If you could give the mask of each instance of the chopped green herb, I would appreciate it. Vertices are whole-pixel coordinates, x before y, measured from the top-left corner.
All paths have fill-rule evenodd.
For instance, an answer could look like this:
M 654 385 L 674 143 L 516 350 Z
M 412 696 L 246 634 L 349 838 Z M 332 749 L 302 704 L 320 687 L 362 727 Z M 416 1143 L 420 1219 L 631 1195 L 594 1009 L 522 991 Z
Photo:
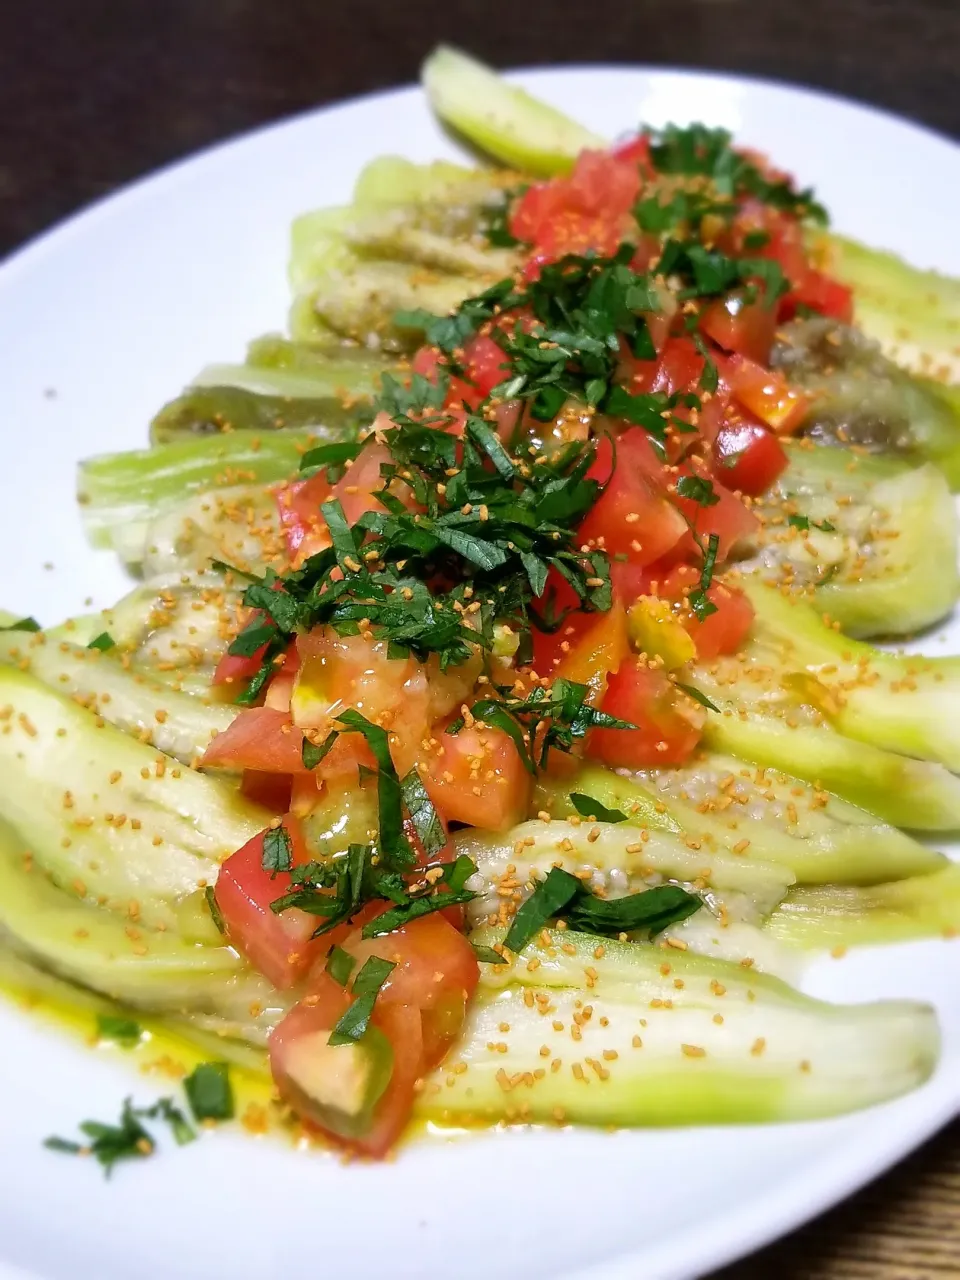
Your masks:
M 354 957 L 340 947 L 335 945 L 331 949 L 325 967 L 327 973 L 341 986 L 346 986 L 354 969 L 356 962 Z
M 98 1038 L 102 1040 L 112 1040 L 126 1048 L 132 1048 L 139 1042 L 143 1034 L 140 1024 L 134 1020 L 120 1015 L 100 1014 L 97 1019 L 97 1030 Z
M 549 920 L 559 915 L 581 890 L 581 882 L 574 876 L 560 868 L 551 867 L 546 877 L 538 883 L 534 891 L 518 909 L 504 940 L 504 947 L 516 953 L 520 952 Z
M 304 737 L 301 749 L 301 757 L 304 767 L 309 770 L 315 769 L 332 748 L 340 735 L 338 730 L 332 730 L 319 745 Z
M 216 898 L 215 889 L 211 884 L 204 887 L 204 895 L 207 906 L 215 926 L 222 935 L 226 933 L 226 929 L 222 913 Z
M 184 1081 L 184 1087 L 192 1114 L 197 1121 L 212 1120 L 228 1120 L 234 1117 L 234 1101 L 228 1064 L 221 1062 L 199 1063 Z
M 355 1043 L 360 1040 L 367 1029 L 378 994 L 385 981 L 396 966 L 393 962 L 372 955 L 366 961 L 357 974 L 352 987 L 353 1001 L 337 1023 L 327 1042 L 333 1046 Z
M 433 859 L 446 845 L 447 839 L 443 826 L 420 775 L 414 767 L 401 781 L 401 792 L 404 805 L 409 815 L 427 859 Z
M 695 687 L 684 683 L 676 682 L 676 687 L 702 706 L 709 710 L 716 712 L 720 710 L 708 697 Z
M 564 916 L 570 928 L 606 936 L 615 936 L 622 932 L 644 931 L 651 937 L 693 914 L 703 905 L 700 898 L 675 885 L 663 885 L 615 899 L 601 899 L 583 889 Z
M 477 959 L 479 963 L 494 964 L 506 964 L 505 957 L 492 948 L 487 946 L 471 943 Z
M 45 1139 L 44 1146 L 53 1151 L 74 1154 L 91 1154 L 103 1168 L 109 1177 L 115 1165 L 122 1160 L 143 1158 L 152 1154 L 155 1148 L 154 1138 L 141 1123 L 139 1118 L 145 1112 L 134 1107 L 129 1097 L 124 1102 L 119 1123 L 112 1125 L 96 1121 L 84 1121 L 78 1126 L 88 1141 L 81 1143 L 57 1137 Z
M 272 877 L 281 872 L 289 871 L 292 865 L 292 840 L 282 824 L 274 828 L 269 828 L 264 832 L 261 861 L 263 870 L 270 873 Z
M 590 796 L 580 793 L 571 793 L 569 798 L 577 813 L 590 820 L 611 823 L 620 823 L 628 820 L 627 815 L 620 810 L 608 808 Z
M 802 531 L 808 531 L 811 527 L 826 532 L 835 532 L 836 528 L 831 522 L 825 519 L 821 521 L 811 521 L 807 516 L 799 514 L 791 514 L 788 518 L 789 525 Z
M 195 1140 L 197 1135 L 187 1120 L 182 1110 L 169 1098 L 161 1098 L 149 1108 L 142 1109 L 139 1113 L 146 1118 L 162 1119 L 169 1125 L 177 1145 L 183 1146 Z
M 696 475 L 684 475 L 677 480 L 676 489 L 678 496 L 689 499 L 704 507 L 715 505 L 721 500 L 716 492 L 710 479 Z
M 18 631 L 35 633 L 42 629 L 39 623 L 31 615 L 20 619 L 12 623 L 0 627 L 0 631 Z
M 108 632 L 102 632 L 88 643 L 87 648 L 102 651 L 107 651 L 115 647 L 116 642 Z

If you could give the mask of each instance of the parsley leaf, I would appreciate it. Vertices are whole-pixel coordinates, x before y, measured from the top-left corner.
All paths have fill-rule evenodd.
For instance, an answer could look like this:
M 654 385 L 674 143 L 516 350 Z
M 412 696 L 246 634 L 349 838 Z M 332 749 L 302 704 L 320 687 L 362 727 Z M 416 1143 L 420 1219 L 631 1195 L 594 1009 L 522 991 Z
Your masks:
M 193 1116 L 197 1121 L 210 1120 L 228 1120 L 234 1117 L 234 1097 L 229 1075 L 229 1065 L 222 1062 L 199 1063 L 184 1081 L 184 1087 Z
M 808 516 L 799 514 L 792 514 L 788 516 L 788 525 L 803 531 L 808 531 L 811 527 L 826 532 L 836 532 L 836 527 L 831 522 L 825 519 L 819 522 L 810 520 Z
M 471 942 L 474 952 L 479 963 L 498 964 L 506 964 L 505 957 L 492 948 L 484 945 Z
M 357 974 L 352 989 L 354 1000 L 339 1020 L 330 1035 L 328 1043 L 333 1046 L 355 1043 L 360 1040 L 367 1029 L 377 997 L 382 986 L 396 966 L 393 962 L 372 955 L 365 962 Z
M 620 810 L 608 808 L 593 798 L 585 794 L 572 792 L 569 798 L 577 813 L 589 820 L 610 823 L 619 823 L 627 821 L 627 815 Z
M 707 709 L 718 713 L 720 709 L 708 697 L 695 687 L 684 683 L 675 682 L 675 687 L 679 689 L 695 701 Z
M 272 879 L 277 873 L 289 871 L 292 865 L 292 840 L 282 824 L 274 828 L 268 828 L 264 833 L 263 837 L 261 863 L 263 870 L 270 873 Z
M 305 736 L 302 741 L 301 752 L 301 760 L 306 769 L 313 770 L 326 756 L 335 744 L 340 735 L 339 731 L 332 729 L 321 743 L 316 744 Z
M 577 878 L 561 868 L 551 867 L 544 879 L 539 882 L 533 892 L 519 907 L 504 940 L 504 946 L 515 953 L 519 953 L 550 919 L 556 917 L 581 891 L 581 883 Z
M 220 934 L 225 935 L 226 929 L 223 917 L 216 899 L 215 888 L 211 884 L 204 887 L 204 895 L 207 906 L 214 923 Z
M 689 499 L 705 507 L 715 505 L 721 500 L 716 492 L 710 479 L 696 475 L 684 475 L 679 478 L 676 484 L 676 491 L 678 496 Z
M 121 1015 L 99 1014 L 97 1020 L 97 1036 L 102 1040 L 112 1040 L 126 1048 L 132 1048 L 139 1042 L 143 1035 L 143 1031 L 139 1023 L 132 1019 Z
M 0 631 L 18 631 L 36 633 L 42 629 L 39 623 L 31 615 L 20 619 L 10 624 L 0 626 Z
M 341 986 L 346 986 L 354 969 L 356 961 L 352 955 L 335 944 L 331 949 L 324 970 Z
M 428 860 L 433 858 L 445 847 L 447 838 L 442 824 L 418 771 L 414 767 L 402 780 L 400 785 L 403 802 Z

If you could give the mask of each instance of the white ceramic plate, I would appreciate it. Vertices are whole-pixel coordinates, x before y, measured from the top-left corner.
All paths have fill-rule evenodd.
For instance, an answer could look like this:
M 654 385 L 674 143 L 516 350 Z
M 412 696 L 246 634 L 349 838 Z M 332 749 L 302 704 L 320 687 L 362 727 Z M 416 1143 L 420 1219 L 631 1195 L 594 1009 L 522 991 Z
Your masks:
M 294 1153 L 279 1144 L 221 1132 L 103 1180 L 94 1167 L 47 1153 L 39 1142 L 89 1116 L 113 1118 L 125 1093 L 147 1098 L 155 1086 L 0 1005 L 0 1272 L 61 1280 L 157 1280 L 161 1277 L 256 1280 L 311 1274 L 517 1280 L 576 1276 L 583 1280 L 688 1280 L 753 1249 L 825 1208 L 889 1166 L 960 1110 L 960 948 L 932 943 L 858 954 L 814 969 L 807 987 L 836 1000 L 915 995 L 936 1003 L 945 1033 L 941 1068 L 924 1088 L 900 1101 L 840 1120 L 787 1126 L 607 1134 L 587 1131 L 495 1134 L 450 1144 L 422 1143 L 386 1165 L 342 1167 L 335 1159 Z M 126 587 L 112 556 L 87 550 L 73 500 L 74 463 L 82 454 L 143 445 L 149 416 L 208 360 L 241 358 L 246 339 L 285 322 L 287 226 L 299 211 L 344 200 L 361 165 L 380 153 L 398 153 L 419 161 L 459 154 L 435 124 L 420 93 L 411 88 L 306 115 L 203 154 L 104 202 L 35 243 L 0 269 L 1 393 L 0 543 L 5 547 L 2 604 L 52 624 L 86 603 L 111 604 Z M 591 68 L 521 74 L 534 91 L 611 136 L 644 122 L 703 120 L 726 126 L 816 187 L 841 230 L 960 275 L 956 212 L 960 194 L 960 151 L 942 139 L 891 117 L 837 99 L 761 82 L 679 72 Z

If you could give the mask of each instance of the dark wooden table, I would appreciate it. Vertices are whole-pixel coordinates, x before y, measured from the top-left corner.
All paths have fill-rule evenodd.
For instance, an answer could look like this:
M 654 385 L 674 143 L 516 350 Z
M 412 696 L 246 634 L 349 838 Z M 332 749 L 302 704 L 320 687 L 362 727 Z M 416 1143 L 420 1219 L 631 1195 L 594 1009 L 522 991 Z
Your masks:
M 456 42 L 498 65 L 602 61 L 639 62 L 730 70 L 813 85 L 885 106 L 960 138 L 957 56 L 960 49 L 959 0 L 580 0 L 404 0 L 33 0 L 0 0 L 0 254 L 96 197 L 204 144 L 317 104 L 414 79 L 421 58 L 438 39 Z M 919 1280 L 960 1275 L 960 1125 L 956 1124 L 896 1170 L 823 1218 L 722 1275 L 725 1280 Z M 896 181 L 896 156 L 890 156 L 891 180 Z

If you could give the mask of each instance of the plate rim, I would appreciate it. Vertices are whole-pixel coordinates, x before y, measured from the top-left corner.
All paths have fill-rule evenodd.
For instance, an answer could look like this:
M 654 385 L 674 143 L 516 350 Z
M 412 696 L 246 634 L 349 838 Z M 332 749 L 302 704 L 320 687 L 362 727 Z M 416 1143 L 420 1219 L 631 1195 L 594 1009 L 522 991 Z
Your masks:
M 639 1252 L 633 1249 L 559 1274 L 567 1280 L 635 1280 L 638 1260 L 656 1280 L 689 1280 L 753 1253 L 822 1214 L 885 1173 L 960 1115 L 960 1085 L 940 1080 L 922 1116 L 893 1130 L 880 1125 L 846 1149 L 833 1142 L 813 1167 L 819 1175 L 813 1196 L 803 1190 L 812 1186 L 810 1166 L 761 1198 L 752 1195 L 716 1223 L 709 1234 L 690 1236 L 679 1261 L 671 1257 L 677 1246 L 669 1243 Z M 349 112 L 361 105 L 415 98 L 424 92 L 419 84 L 409 82 L 328 102 L 229 135 L 165 163 L 82 205 L 15 247 L 0 260 L 0 290 L 90 226 L 116 214 L 122 214 L 206 164 L 252 142 L 266 142 L 271 136 L 319 117 Z M 513 82 L 529 85 L 557 76 L 636 75 L 655 80 L 671 76 L 731 87 L 744 86 L 800 99 L 817 99 L 829 108 L 856 115 L 946 146 L 960 158 L 960 142 L 942 131 L 854 97 L 784 79 L 687 67 L 630 63 L 579 62 L 511 68 L 503 73 Z M 43 1280 L 42 1273 L 24 1270 L 0 1258 L 0 1280 Z

